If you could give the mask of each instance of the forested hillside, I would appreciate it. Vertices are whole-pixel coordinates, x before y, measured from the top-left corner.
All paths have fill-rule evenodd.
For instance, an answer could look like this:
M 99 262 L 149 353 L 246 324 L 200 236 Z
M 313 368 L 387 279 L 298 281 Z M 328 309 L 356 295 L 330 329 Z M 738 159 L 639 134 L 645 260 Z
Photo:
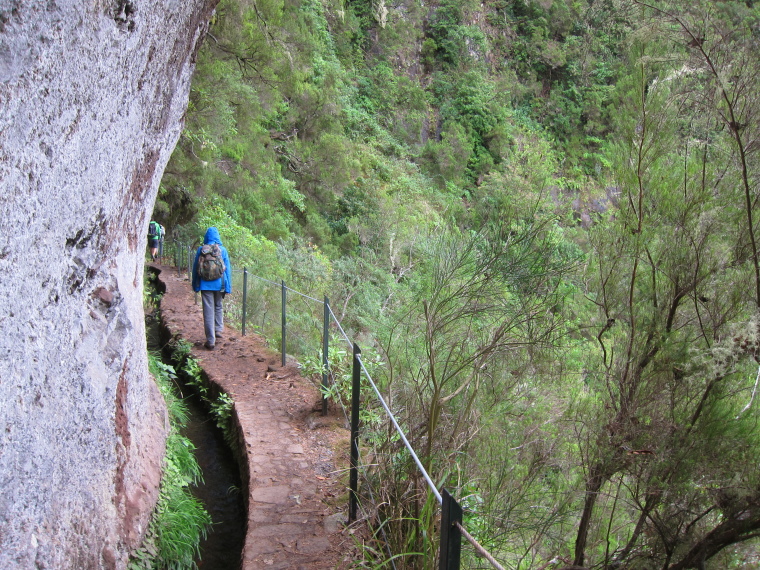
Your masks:
M 751 1 L 609 0 L 399 0 L 222 0 L 199 55 L 184 132 L 164 175 L 154 216 L 178 239 L 195 240 L 209 224 L 218 226 L 235 264 L 313 295 L 328 294 L 348 330 L 361 336 L 367 360 L 434 480 L 464 498 L 466 527 L 508 568 L 554 568 L 570 563 L 591 568 L 736 568 L 760 566 L 760 431 L 756 393 L 760 373 L 760 262 L 757 251 L 760 180 L 760 7 Z M 371 409 L 364 416 L 376 485 L 377 520 L 400 568 L 435 568 L 437 518 L 414 465 Z M 382 561 L 384 547 L 367 548 L 367 564 Z M 472 557 L 466 567 L 486 567 L 488 563 Z

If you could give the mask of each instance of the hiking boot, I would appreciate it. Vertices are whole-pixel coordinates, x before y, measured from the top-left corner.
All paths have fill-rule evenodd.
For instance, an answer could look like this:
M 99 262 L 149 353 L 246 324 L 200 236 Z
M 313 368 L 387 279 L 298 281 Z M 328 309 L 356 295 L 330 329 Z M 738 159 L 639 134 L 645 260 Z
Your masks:
M 216 340 L 224 338 L 222 332 L 216 332 L 215 335 Z
M 210 344 L 207 340 L 204 344 L 204 347 L 209 350 L 213 350 L 215 347 L 215 345 L 214 344 Z

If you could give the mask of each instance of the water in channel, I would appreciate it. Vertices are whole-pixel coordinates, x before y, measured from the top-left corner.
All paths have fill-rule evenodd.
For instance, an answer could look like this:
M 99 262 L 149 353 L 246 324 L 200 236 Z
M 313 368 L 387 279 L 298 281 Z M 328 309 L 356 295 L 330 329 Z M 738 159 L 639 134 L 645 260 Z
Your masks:
M 240 566 L 246 527 L 246 514 L 239 468 L 232 451 L 225 441 L 222 432 L 216 425 L 213 418 L 207 411 L 199 397 L 187 386 L 182 386 L 182 394 L 189 413 L 189 419 L 181 433 L 196 446 L 195 456 L 203 475 L 203 480 L 192 488 L 193 495 L 201 502 L 213 521 L 206 537 L 200 544 L 200 555 L 196 562 L 200 570 L 237 570 Z M 154 315 L 146 315 L 146 330 L 149 350 L 159 352 L 161 347 L 158 318 Z M 164 362 L 174 364 L 164 355 Z
M 195 455 L 203 474 L 203 481 L 193 489 L 194 496 L 203 503 L 213 522 L 206 538 L 200 542 L 200 558 L 197 562 L 199 568 L 205 570 L 233 570 L 240 567 L 242 548 L 245 535 L 246 515 L 242 494 L 242 486 L 237 463 L 221 432 L 196 396 L 192 395 L 185 399 L 191 416 L 182 434 L 190 440 L 196 448 Z

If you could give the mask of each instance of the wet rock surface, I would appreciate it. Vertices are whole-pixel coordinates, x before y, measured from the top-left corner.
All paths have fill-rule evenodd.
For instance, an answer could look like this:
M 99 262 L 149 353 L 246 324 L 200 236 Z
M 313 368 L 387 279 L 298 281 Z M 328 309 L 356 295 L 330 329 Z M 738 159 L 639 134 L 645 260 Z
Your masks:
M 195 58 L 216 0 L 54 0 L 2 0 L 0 8 L 0 275 L 0 463 L 0 568 L 125 569 L 131 552 L 140 544 L 157 497 L 163 457 L 166 419 L 164 404 L 148 372 L 142 302 L 143 257 L 148 223 L 164 167 L 180 134 Z

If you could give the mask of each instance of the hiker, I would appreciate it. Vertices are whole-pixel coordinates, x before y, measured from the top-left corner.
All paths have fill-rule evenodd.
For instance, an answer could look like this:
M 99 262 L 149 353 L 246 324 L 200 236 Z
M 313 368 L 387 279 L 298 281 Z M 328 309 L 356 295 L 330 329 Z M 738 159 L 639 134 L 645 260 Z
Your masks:
M 198 248 L 194 261 L 192 275 L 192 287 L 195 292 L 201 291 L 205 335 L 206 339 L 204 347 L 209 350 L 213 350 L 217 339 L 222 338 L 223 328 L 223 300 L 226 293 L 231 293 L 231 268 L 227 250 L 222 244 L 218 229 L 214 227 L 209 227 L 206 232 L 203 245 Z
M 160 235 L 159 236 L 159 244 L 158 255 L 160 259 L 163 258 L 164 254 L 164 245 L 165 231 L 165 227 L 159 224 Z
M 157 257 L 159 244 L 159 240 L 161 236 L 160 224 L 157 222 L 152 220 L 149 224 L 148 235 L 148 244 L 150 251 L 152 261 L 155 261 Z

